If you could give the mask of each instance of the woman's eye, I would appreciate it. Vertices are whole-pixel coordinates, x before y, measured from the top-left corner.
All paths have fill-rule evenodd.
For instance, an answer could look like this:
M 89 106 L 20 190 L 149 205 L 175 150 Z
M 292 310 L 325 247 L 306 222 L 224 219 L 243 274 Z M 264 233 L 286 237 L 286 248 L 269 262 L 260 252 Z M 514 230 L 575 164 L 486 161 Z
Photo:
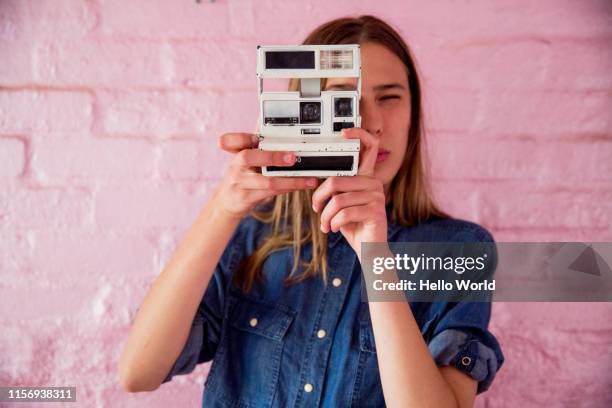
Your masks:
M 400 96 L 398 95 L 386 95 L 379 98 L 380 101 L 391 100 L 396 99 L 400 99 Z

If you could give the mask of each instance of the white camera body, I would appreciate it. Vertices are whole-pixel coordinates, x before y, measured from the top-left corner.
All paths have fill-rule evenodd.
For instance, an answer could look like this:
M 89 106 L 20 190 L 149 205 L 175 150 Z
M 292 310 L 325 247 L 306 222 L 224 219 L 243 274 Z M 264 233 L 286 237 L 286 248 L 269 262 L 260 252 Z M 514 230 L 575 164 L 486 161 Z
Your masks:
M 358 173 L 360 139 L 345 139 L 340 135 L 341 128 L 360 127 L 359 103 L 361 94 L 361 66 L 359 45 L 342 45 L 258 46 L 257 67 L 258 89 L 260 107 L 259 122 L 259 149 L 267 151 L 296 151 L 296 162 L 291 166 L 262 166 L 262 174 L 266 176 L 311 176 L 323 178 L 331 176 L 351 176 Z M 265 78 L 299 78 L 301 91 L 263 92 L 263 82 Z M 343 90 L 321 91 L 321 78 L 349 77 L 358 79 L 356 90 Z

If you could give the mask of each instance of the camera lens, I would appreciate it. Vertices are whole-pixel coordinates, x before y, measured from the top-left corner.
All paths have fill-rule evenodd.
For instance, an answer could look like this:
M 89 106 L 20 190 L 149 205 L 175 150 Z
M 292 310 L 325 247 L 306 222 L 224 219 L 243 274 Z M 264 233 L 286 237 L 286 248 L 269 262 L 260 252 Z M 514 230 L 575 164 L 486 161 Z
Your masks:
M 336 98 L 334 101 L 334 117 L 352 117 L 353 115 L 352 103 L 353 99 L 351 98 Z
M 321 102 L 300 102 L 300 123 L 302 124 L 321 123 Z

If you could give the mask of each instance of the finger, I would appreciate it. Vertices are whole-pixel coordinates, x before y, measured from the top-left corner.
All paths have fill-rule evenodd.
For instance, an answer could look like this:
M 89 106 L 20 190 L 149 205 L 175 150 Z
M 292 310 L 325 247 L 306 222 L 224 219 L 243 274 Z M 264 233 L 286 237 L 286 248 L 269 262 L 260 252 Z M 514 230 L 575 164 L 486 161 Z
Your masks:
M 263 201 L 270 201 L 276 196 L 284 193 L 288 193 L 296 191 L 304 190 L 314 188 L 307 185 L 305 187 L 303 183 L 296 183 L 299 185 L 287 186 L 282 186 L 278 188 L 270 189 L 243 189 L 240 191 L 248 197 L 249 202 L 256 203 Z
M 312 204 L 314 212 L 318 212 L 323 209 L 325 202 L 332 197 L 332 195 L 342 192 L 372 190 L 381 189 L 380 181 L 368 176 L 363 176 L 345 177 L 333 176 L 326 179 L 314 192 L 312 198 Z
M 345 208 L 336 213 L 330 222 L 330 230 L 333 232 L 337 232 L 343 227 L 349 224 L 354 223 L 361 223 L 366 221 L 372 216 L 372 212 L 376 210 L 372 204 L 368 204 L 366 205 L 356 206 Z
M 240 187 L 249 190 L 264 190 L 269 191 L 275 194 L 279 192 L 285 192 L 309 189 L 317 187 L 318 179 L 313 177 L 270 177 L 264 176 L 258 173 L 247 172 L 240 175 Z
M 241 167 L 248 167 L 275 166 L 291 166 L 295 163 L 296 157 L 295 153 L 286 151 L 263 151 L 256 149 L 246 149 L 237 153 L 234 159 L 234 165 Z
M 373 175 L 378 153 L 379 140 L 363 128 L 346 128 L 341 131 L 342 136 L 349 139 L 359 139 L 363 148 L 360 154 L 360 160 L 358 174 L 363 175 Z
M 258 145 L 259 139 L 256 134 L 246 133 L 226 133 L 219 137 L 217 141 L 217 145 L 221 149 L 231 153 L 236 153 L 242 150 L 256 148 Z
M 384 200 L 384 194 L 380 192 L 369 190 L 371 191 L 350 192 L 334 195 L 325 206 L 320 216 L 321 226 L 321 230 L 326 233 L 331 230 L 331 220 L 343 209 L 355 206 L 360 206 Z

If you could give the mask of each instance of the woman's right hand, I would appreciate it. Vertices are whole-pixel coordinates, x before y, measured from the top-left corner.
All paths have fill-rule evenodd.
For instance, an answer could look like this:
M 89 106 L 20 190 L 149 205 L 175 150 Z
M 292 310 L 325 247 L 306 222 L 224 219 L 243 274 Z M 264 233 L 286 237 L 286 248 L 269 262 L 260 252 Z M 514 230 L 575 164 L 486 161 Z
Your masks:
M 294 164 L 296 159 L 295 153 L 287 151 L 262 151 L 257 148 L 259 139 L 256 134 L 246 133 L 227 133 L 218 138 L 218 146 L 225 151 L 235 154 L 226 173 L 216 191 L 214 196 L 214 200 L 221 210 L 236 218 L 242 218 L 258 203 L 279 194 L 299 190 L 314 189 L 318 184 L 318 179 L 314 177 L 271 177 L 263 176 L 260 171 L 262 166 L 290 166 Z

